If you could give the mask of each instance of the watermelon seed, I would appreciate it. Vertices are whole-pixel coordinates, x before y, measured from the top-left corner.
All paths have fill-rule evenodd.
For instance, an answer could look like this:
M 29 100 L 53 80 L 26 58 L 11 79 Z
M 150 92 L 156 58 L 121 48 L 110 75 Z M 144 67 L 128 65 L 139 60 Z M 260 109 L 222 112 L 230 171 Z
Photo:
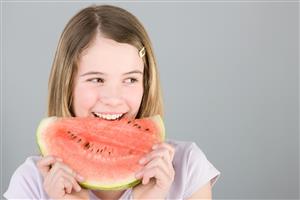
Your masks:
M 112 152 L 109 152 L 109 156 L 111 153 Z
M 126 123 L 130 124 L 132 122 L 130 120 Z
M 148 127 L 147 129 L 146 127 L 145 131 L 149 131 Z
M 88 149 L 90 146 L 88 141 L 87 143 L 85 143 L 84 147 Z
M 103 149 L 101 149 L 100 153 L 104 152 L 103 151 Z
M 98 148 L 96 154 L 97 152 L 98 154 L 99 150 Z
M 138 126 L 139 130 L 141 127 L 142 126 Z
M 138 126 L 138 124 L 134 124 L 133 126 L 136 127 L 134 126 Z
M 80 143 L 81 142 L 81 138 L 76 142 Z

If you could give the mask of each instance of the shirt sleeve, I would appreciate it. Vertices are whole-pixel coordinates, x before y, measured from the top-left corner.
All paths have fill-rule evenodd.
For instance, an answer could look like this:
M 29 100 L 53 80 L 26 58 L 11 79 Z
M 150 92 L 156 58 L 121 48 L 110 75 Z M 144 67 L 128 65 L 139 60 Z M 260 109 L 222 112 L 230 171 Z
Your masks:
M 198 146 L 194 143 L 192 143 L 189 149 L 187 156 L 186 164 L 187 166 L 187 177 L 185 185 L 186 186 L 185 190 L 184 195 L 185 198 L 189 198 L 192 194 L 198 190 L 203 186 L 210 181 L 211 184 L 213 188 L 213 186 L 219 177 L 220 176 L 220 172 L 208 161 L 205 155 Z
M 32 159 L 29 163 L 28 158 L 23 164 L 19 166 L 12 176 L 7 190 L 4 194 L 3 196 L 7 199 L 40 199 L 44 197 L 42 196 L 41 196 L 39 187 L 42 187 L 41 178 L 36 168 L 33 160 Z

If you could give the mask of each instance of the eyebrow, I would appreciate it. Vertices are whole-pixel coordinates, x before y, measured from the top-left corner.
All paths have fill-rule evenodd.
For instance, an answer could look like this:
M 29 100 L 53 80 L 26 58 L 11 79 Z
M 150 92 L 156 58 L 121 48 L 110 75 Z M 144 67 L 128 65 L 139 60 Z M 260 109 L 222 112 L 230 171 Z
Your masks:
M 95 71 L 89 71 L 91 72 L 87 72 L 81 75 L 80 76 L 80 77 L 90 75 L 106 75 L 104 73 Z
M 90 75 L 107 75 L 105 73 L 96 71 L 89 71 L 91 72 L 87 72 L 81 75 L 80 76 L 80 77 Z M 135 73 L 139 74 L 142 74 L 143 76 L 143 72 L 138 70 L 132 70 L 134 71 L 127 72 L 122 75 L 137 74 Z
M 138 70 L 134 70 L 123 74 L 124 75 L 135 74 L 135 73 L 143 75 L 143 72 Z

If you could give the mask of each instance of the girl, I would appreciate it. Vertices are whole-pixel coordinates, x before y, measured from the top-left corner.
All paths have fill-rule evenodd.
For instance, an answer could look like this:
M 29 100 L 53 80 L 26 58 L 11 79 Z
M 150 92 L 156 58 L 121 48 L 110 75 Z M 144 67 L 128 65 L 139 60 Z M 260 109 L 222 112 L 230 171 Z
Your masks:
M 140 22 L 131 14 L 123 9 L 112 6 L 104 5 L 102 6 L 91 6 L 82 10 L 71 19 L 62 33 L 55 56 L 49 81 L 48 116 L 59 116 L 63 117 L 80 116 L 92 116 L 112 120 L 123 117 L 140 118 L 157 114 L 164 115 L 156 62 L 149 37 Z M 202 198 L 211 199 L 211 188 L 221 173 L 208 161 L 203 153 L 195 143 L 174 141 L 169 140 L 156 146 L 140 163 L 144 168 L 136 173 L 136 177 L 142 180 L 141 184 L 130 189 L 119 191 L 94 191 L 81 188 L 78 182 L 83 181 L 84 177 L 70 168 L 59 158 L 50 156 L 44 157 L 29 157 L 16 171 L 12 177 L 9 187 L 4 196 L 8 198 L 46 199 L 51 198 L 68 199 L 72 198 L 85 199 L 150 199 L 189 199 Z

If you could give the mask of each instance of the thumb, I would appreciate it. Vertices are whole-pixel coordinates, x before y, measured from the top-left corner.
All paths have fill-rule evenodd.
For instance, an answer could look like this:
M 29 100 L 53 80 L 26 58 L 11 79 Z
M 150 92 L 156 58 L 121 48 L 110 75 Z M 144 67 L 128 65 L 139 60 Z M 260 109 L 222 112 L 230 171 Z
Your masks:
M 37 166 L 39 170 L 43 176 L 44 177 L 45 177 L 51 168 L 52 165 L 56 162 L 56 158 L 52 156 L 47 156 L 42 158 L 40 158 L 42 159 L 37 162 Z

